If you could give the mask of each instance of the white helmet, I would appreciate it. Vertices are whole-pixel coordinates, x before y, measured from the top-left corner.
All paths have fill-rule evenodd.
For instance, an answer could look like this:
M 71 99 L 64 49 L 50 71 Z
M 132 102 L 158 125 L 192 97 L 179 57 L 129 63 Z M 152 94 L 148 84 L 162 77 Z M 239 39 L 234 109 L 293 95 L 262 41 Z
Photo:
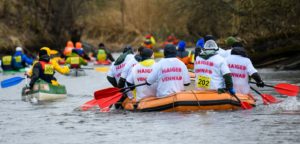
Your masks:
M 209 40 L 205 42 L 204 46 L 204 50 L 213 50 L 217 51 L 219 49 L 215 41 L 213 40 Z
M 16 47 L 16 51 L 22 51 L 22 47 Z

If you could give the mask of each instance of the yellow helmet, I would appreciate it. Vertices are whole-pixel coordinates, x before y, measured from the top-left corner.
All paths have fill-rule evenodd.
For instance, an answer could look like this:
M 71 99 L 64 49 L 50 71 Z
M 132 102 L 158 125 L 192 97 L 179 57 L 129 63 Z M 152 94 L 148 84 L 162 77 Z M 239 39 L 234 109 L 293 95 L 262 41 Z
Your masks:
M 49 55 L 50 57 L 51 53 L 51 49 L 48 47 L 43 47 L 39 50 L 46 50 L 47 51 L 47 55 Z

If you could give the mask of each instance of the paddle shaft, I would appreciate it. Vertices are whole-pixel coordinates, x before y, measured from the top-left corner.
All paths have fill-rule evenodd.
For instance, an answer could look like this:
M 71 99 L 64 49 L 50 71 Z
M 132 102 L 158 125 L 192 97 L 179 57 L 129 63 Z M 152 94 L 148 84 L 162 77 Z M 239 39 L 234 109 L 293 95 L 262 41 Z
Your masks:
M 264 84 L 264 86 L 271 87 L 276 89 L 280 89 L 288 91 L 292 91 L 290 89 L 282 87 L 279 87 L 267 84 Z M 253 84 L 258 84 L 255 82 L 249 82 Z
M 261 93 L 255 89 L 251 86 L 250 85 L 251 90 L 252 90 L 258 94 L 262 96 L 262 93 Z

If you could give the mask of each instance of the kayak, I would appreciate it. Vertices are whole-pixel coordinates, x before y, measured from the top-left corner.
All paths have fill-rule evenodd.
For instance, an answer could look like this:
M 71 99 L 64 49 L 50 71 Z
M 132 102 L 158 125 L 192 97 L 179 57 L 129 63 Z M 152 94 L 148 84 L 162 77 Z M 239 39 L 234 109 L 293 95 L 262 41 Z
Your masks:
M 25 94 L 24 90 L 26 89 L 25 86 L 22 90 L 22 100 L 24 101 L 28 101 L 36 103 L 37 101 L 37 103 L 45 101 L 54 101 L 54 100 L 66 98 L 67 92 L 65 86 L 61 85 L 57 86 L 55 86 L 44 81 L 40 79 L 38 80 L 37 80 L 33 87 L 33 90 L 26 94 Z
M 169 112 L 189 112 L 193 111 L 212 110 L 220 111 L 231 110 L 238 110 L 242 108 L 239 103 L 234 97 L 227 93 L 219 94 L 214 91 L 185 91 L 183 92 L 175 93 L 163 98 L 150 97 L 142 99 L 137 104 L 135 101 L 128 98 L 123 101 L 122 105 L 125 110 L 133 111 L 148 112 L 156 111 Z M 255 107 L 255 100 L 253 100 L 251 96 L 240 94 L 236 94 L 242 102 L 247 102 Z
M 106 61 L 96 61 L 95 60 L 94 65 L 110 65 L 112 63 L 108 60 L 104 60 Z
M 18 70 L 7 70 L 1 72 L 4 74 L 9 74 L 22 73 L 26 72 L 26 68 L 22 68 Z
M 67 75 L 72 76 L 76 76 L 74 77 L 81 76 L 85 76 L 86 74 L 85 70 L 83 69 L 70 69 L 70 73 Z

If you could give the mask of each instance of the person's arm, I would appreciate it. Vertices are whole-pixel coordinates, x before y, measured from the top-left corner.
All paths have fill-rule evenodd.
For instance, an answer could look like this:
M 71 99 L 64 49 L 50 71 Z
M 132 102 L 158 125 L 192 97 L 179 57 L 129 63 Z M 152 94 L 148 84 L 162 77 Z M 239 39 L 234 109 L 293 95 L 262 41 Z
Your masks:
M 61 67 L 57 62 L 58 61 L 52 60 L 51 59 L 51 64 L 52 64 L 54 69 L 58 72 L 62 74 L 68 74 L 70 71 L 69 67 L 65 66 Z
M 133 90 L 136 88 L 132 86 L 134 86 L 134 80 L 133 73 L 129 74 L 130 75 L 126 78 L 126 82 L 128 86 L 128 87 L 132 87 L 129 89 Z
M 264 87 L 264 83 L 257 71 L 254 67 L 251 61 L 250 62 L 250 58 L 247 65 L 247 72 L 250 76 L 252 78 L 256 81 L 257 85 L 256 83 L 257 87 Z
M 226 61 L 224 60 L 221 64 L 221 73 L 223 76 L 225 84 L 225 89 L 229 91 L 229 93 L 234 95 L 235 93 L 235 89 L 234 91 L 232 77 L 230 71 L 230 70 Z
M 87 65 L 87 63 L 83 58 L 79 57 L 80 61 L 80 64 L 83 65 Z
M 118 87 L 118 85 L 116 79 L 113 77 L 107 76 L 107 80 L 111 83 L 113 87 Z
M 112 55 L 111 52 L 107 51 L 108 50 L 105 50 L 107 57 L 111 62 L 114 62 L 115 60 Z
M 155 63 L 157 64 L 154 64 L 152 72 L 151 72 L 147 78 L 146 82 L 148 86 L 149 85 L 150 85 L 156 82 L 159 76 L 160 68 L 160 67 L 159 63 Z
M 34 64 L 33 63 L 33 59 L 32 59 L 28 57 L 24 54 L 21 55 L 22 61 L 26 61 L 24 62 L 30 65 Z
M 183 72 L 183 78 L 184 86 L 186 86 L 190 85 L 190 77 L 188 71 L 188 70 L 185 65 L 182 66 Z

